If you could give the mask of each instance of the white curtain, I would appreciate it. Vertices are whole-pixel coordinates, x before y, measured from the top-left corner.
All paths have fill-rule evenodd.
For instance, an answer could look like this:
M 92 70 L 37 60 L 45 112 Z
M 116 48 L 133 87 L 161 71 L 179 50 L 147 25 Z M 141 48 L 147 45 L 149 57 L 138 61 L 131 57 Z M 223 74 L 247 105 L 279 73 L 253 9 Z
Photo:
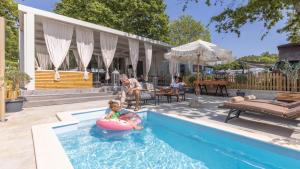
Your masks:
M 68 51 L 68 54 L 66 56 L 64 61 L 63 62 L 61 68 L 62 66 L 63 70 L 68 70 L 69 68 L 70 58 L 69 60 L 70 56 Z
M 47 70 L 51 64 L 51 61 L 47 51 L 47 48 L 44 46 L 37 45 L 35 46 L 36 52 L 36 61 L 38 64 L 39 69 L 43 70 Z
M 105 64 L 106 70 L 106 75 L 105 79 L 108 80 L 110 78 L 109 74 L 109 70 L 108 70 L 111 63 L 113 59 L 116 49 L 118 38 L 118 36 L 114 35 L 108 33 L 100 32 L 100 42 L 102 55 L 104 64 Z
M 146 65 L 146 70 L 145 74 L 146 72 L 145 80 L 148 81 L 148 74 L 150 70 L 151 66 L 152 58 L 152 44 L 145 42 L 144 45 L 145 49 Z
M 171 76 L 172 82 L 174 81 L 174 75 L 177 75 L 178 65 L 178 64 L 175 59 L 171 59 L 173 58 L 169 59 L 169 72 Z
M 129 50 L 130 54 L 131 62 L 133 68 L 133 72 L 135 79 L 136 77 L 136 72 L 138 60 L 139 52 L 139 41 L 134 39 L 128 39 L 129 45 Z
M 72 49 L 73 54 L 77 65 L 79 71 L 82 71 L 83 69 L 83 67 L 78 53 L 76 49 Z
M 50 59 L 53 64 L 55 68 L 55 74 L 54 79 L 56 80 L 60 80 L 60 76 L 58 72 L 58 68 L 60 67 L 64 60 L 68 52 L 71 43 L 73 31 L 73 26 L 59 22 L 46 19 L 48 20 L 43 20 L 43 26 L 44 36 L 47 48 L 50 58 Z
M 93 32 L 92 30 L 80 27 L 76 27 L 76 34 L 77 50 L 82 64 L 84 68 L 84 80 L 88 80 L 88 76 L 87 67 L 90 62 L 93 53 L 94 47 L 94 41 Z

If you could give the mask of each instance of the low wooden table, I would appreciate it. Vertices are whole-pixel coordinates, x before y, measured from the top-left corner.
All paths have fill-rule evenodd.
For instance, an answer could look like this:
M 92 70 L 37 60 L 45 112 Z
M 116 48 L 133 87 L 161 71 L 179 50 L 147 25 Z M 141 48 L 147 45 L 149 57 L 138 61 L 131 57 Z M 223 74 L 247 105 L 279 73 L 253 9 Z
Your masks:
M 158 105 L 160 101 L 160 98 L 164 96 L 167 97 L 167 102 L 170 103 L 172 102 L 172 96 L 177 96 L 177 95 L 172 93 L 171 90 L 173 90 L 169 87 L 164 87 L 159 89 L 161 90 L 157 93 L 156 94 L 156 95 L 158 99 Z
M 194 85 L 196 86 L 197 84 L 200 88 L 201 95 L 203 93 L 208 94 L 207 90 L 207 86 L 216 86 L 216 87 L 215 95 L 228 96 L 229 96 L 227 90 L 228 81 L 222 80 L 201 80 L 197 81 L 198 80 L 194 81 Z M 223 89 L 224 91 L 226 93 L 223 93 Z

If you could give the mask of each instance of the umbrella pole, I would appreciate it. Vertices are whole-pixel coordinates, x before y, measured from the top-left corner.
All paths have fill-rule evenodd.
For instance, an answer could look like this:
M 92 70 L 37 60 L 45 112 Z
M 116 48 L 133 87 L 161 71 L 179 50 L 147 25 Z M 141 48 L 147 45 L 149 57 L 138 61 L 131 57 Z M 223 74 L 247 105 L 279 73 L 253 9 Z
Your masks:
M 200 103 L 197 96 L 200 95 L 200 88 L 199 84 L 200 85 L 199 73 L 200 69 L 199 71 L 200 59 L 200 54 L 198 54 L 197 57 L 197 66 L 198 66 L 197 70 L 197 74 L 196 83 L 194 81 L 195 89 L 195 95 L 194 95 L 192 100 L 190 101 L 189 106 L 194 107 L 194 108 L 198 107 L 200 107 L 198 106 L 202 104 Z
M 196 95 L 200 95 L 200 87 L 199 84 L 200 86 L 199 81 L 200 83 L 199 73 L 200 69 L 199 71 L 200 56 L 200 55 L 199 53 L 197 56 L 197 76 L 195 86 L 196 84 L 195 89 L 195 93 Z

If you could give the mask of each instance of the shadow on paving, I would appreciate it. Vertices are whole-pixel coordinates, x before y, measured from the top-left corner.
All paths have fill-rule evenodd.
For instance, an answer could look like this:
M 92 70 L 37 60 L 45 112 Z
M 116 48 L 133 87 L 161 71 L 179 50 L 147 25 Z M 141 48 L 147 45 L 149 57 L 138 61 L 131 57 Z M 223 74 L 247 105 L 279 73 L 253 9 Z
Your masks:
M 193 108 L 189 106 L 188 100 L 195 99 L 190 97 L 184 102 L 174 102 L 171 104 L 162 104 L 157 107 L 157 110 L 169 114 L 175 114 L 183 116 L 188 118 L 195 119 L 208 119 L 217 122 L 223 123 L 226 125 L 224 122 L 227 116 L 228 110 L 219 108 L 217 107 L 225 101 L 229 99 L 229 98 L 209 96 L 199 96 L 198 101 L 202 104 L 197 108 Z M 250 129 L 263 132 L 269 133 L 275 135 L 286 137 L 291 137 L 292 134 L 297 132 L 300 133 L 299 120 L 291 120 L 265 114 L 259 114 L 251 112 L 241 114 L 240 119 L 233 119 L 228 122 L 228 124 L 241 128 L 244 130 Z

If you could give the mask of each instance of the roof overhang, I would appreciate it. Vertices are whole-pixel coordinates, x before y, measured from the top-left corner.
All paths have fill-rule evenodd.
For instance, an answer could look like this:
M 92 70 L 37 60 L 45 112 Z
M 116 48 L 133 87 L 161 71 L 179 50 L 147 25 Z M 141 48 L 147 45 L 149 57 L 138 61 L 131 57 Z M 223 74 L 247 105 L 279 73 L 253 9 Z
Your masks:
M 143 37 L 129 33 L 118 30 L 88 22 L 80 20 L 65 16 L 54 13 L 47 11 L 41 10 L 23 5 L 19 4 L 18 5 L 18 10 L 21 12 L 28 13 L 32 13 L 38 16 L 41 16 L 50 19 L 56 20 L 58 21 L 67 23 L 84 27 L 92 29 L 98 31 L 100 31 L 109 33 L 128 38 L 136 39 L 140 41 L 148 42 L 154 45 L 156 45 L 165 48 L 171 48 L 172 46 L 164 42 Z

